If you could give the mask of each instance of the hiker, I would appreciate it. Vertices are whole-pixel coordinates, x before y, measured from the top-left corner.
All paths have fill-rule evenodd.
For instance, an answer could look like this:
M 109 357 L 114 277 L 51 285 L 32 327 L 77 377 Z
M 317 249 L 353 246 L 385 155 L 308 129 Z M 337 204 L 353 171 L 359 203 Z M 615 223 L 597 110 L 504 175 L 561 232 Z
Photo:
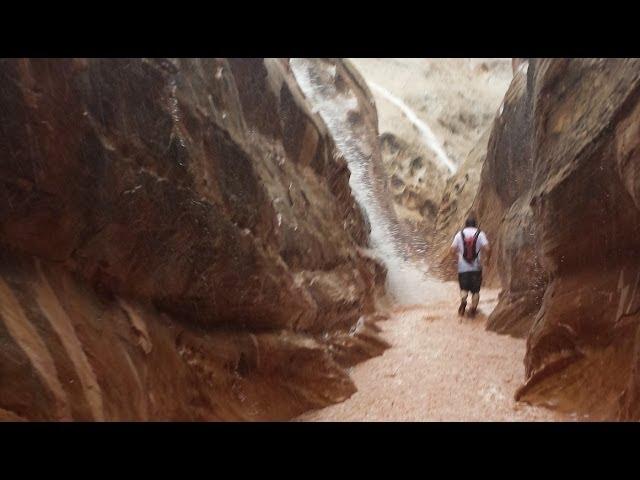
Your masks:
M 473 216 L 469 216 L 465 223 L 465 227 L 455 235 L 451 248 L 451 252 L 452 256 L 457 256 L 458 264 L 458 277 L 461 294 L 461 302 L 458 311 L 459 316 L 464 316 L 467 303 L 468 292 L 471 292 L 472 296 L 470 315 L 475 315 L 479 300 L 479 293 L 482 282 L 482 260 L 488 261 L 491 252 L 488 240 L 485 234 L 477 226 L 476 220 Z

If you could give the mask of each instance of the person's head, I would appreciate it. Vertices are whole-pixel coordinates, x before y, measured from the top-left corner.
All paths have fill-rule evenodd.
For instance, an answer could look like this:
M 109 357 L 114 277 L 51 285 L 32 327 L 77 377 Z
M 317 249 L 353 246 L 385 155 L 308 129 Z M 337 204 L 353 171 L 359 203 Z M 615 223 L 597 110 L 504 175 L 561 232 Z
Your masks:
M 474 215 L 470 215 L 465 222 L 465 228 L 468 227 L 477 227 L 477 222 Z

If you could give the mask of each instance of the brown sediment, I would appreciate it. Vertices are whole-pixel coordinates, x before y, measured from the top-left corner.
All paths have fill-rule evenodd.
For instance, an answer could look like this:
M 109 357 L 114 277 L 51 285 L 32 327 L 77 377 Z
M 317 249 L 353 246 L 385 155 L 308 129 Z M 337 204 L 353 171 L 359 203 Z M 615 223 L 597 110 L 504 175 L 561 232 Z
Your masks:
M 439 292 L 425 292 L 426 301 L 425 305 L 393 309 L 390 319 L 381 323 L 383 337 L 392 346 L 382 354 L 354 367 L 350 374 L 359 390 L 345 402 L 299 416 L 298 421 L 546 421 L 571 420 L 577 418 L 544 408 L 534 407 L 515 401 L 514 394 L 524 377 L 523 359 L 526 344 L 523 340 L 487 332 L 484 328 L 487 316 L 495 306 L 498 292 L 494 290 L 482 291 L 478 314 L 475 318 L 466 317 L 461 320 L 457 315 L 458 293 L 456 283 L 443 283 Z

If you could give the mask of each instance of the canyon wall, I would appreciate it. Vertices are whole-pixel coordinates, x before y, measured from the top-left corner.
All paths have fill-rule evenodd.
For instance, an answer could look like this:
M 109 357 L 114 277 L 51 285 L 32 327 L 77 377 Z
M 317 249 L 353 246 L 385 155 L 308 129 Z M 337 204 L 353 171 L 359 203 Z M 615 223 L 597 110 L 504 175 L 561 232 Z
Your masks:
M 349 173 L 321 119 L 310 110 L 292 76 L 286 59 L 127 59 L 15 60 L 0 61 L 0 418 L 110 420 L 179 419 L 282 419 L 347 398 L 356 390 L 344 368 L 380 352 L 387 346 L 376 335 L 376 297 L 383 294 L 385 270 L 366 253 L 368 226 L 348 187 Z M 366 98 L 369 92 L 342 62 L 336 60 L 337 80 L 347 81 Z M 369 117 L 374 108 L 358 112 Z
M 503 288 L 499 304 L 488 319 L 488 329 L 527 338 L 526 383 L 516 394 L 518 399 L 600 419 L 640 419 L 640 266 L 636 257 L 640 249 L 640 62 L 636 59 L 535 59 L 517 64 L 513 80 L 491 130 L 477 194 L 469 208 L 476 211 L 494 246 L 494 256 L 488 268 L 490 279 L 498 274 Z
M 413 250 L 414 258 L 424 261 L 425 246 L 439 252 L 443 240 L 432 232 L 445 229 L 456 206 L 441 207 L 446 211 L 440 212 L 442 196 L 457 197 L 457 190 L 467 189 L 462 195 L 470 195 L 475 179 L 465 179 L 466 172 L 472 177 L 478 176 L 482 163 L 471 160 L 475 167 L 469 165 L 468 155 L 480 138 L 488 134 L 493 118 L 512 76 L 510 59 L 467 58 L 448 59 L 404 58 L 361 58 L 352 60 L 371 87 L 378 111 L 382 159 L 397 216 L 406 228 L 414 233 L 414 237 L 422 239 Z M 423 121 L 452 163 L 460 169 L 453 175 L 435 151 L 429 140 L 415 123 Z M 416 116 L 410 119 L 397 103 L 401 103 Z
M 449 254 L 450 247 L 454 236 L 462 227 L 467 218 L 477 194 L 480 181 L 480 174 L 486 157 L 488 140 L 491 129 L 487 129 L 469 153 L 456 172 L 446 182 L 436 215 L 431 235 L 431 247 L 429 253 L 431 261 L 431 271 L 441 278 L 447 280 L 457 280 L 457 262 Z M 492 269 L 486 268 L 484 276 L 484 284 L 491 284 L 495 277 L 489 277 L 486 273 L 492 273 Z M 485 229 L 483 223 L 480 228 Z

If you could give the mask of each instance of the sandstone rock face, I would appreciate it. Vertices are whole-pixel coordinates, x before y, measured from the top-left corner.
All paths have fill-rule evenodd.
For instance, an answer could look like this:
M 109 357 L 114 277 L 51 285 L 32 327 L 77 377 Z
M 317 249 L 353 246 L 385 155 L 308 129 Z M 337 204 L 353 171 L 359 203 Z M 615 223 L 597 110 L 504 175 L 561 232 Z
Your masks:
M 483 136 L 485 151 L 487 142 L 486 135 L 499 104 L 512 76 L 510 59 L 352 59 L 370 85 L 378 111 L 382 158 L 398 218 L 415 236 L 423 239 L 422 246 L 414 249 L 415 258 L 423 260 L 425 255 L 424 244 L 439 253 L 444 230 L 449 234 L 452 216 L 458 210 L 456 189 L 460 190 L 460 203 L 464 205 L 470 195 L 469 204 L 459 210 L 467 209 L 473 199 L 482 162 L 474 145 Z M 450 171 L 411 118 L 397 105 L 401 101 L 415 116 L 417 120 L 427 125 L 448 157 L 459 169 L 453 179 Z M 439 213 L 443 195 L 451 199 L 448 205 Z M 457 222 L 453 229 L 459 228 Z
M 640 134 L 640 61 L 633 59 L 544 59 L 519 65 L 491 134 L 478 192 L 473 205 L 495 246 L 494 262 L 488 269 L 498 270 L 503 289 L 499 305 L 489 319 L 488 329 L 527 337 L 526 382 L 516 398 L 597 418 L 640 418 L 640 344 L 638 334 L 640 318 L 640 269 L 636 257 L 640 247 L 639 161 Z
M 457 262 L 450 260 L 449 251 L 453 237 L 462 227 L 471 209 L 477 193 L 480 181 L 480 173 L 486 157 L 489 135 L 491 130 L 487 128 L 456 173 L 447 180 L 439 205 L 432 230 L 430 255 L 433 272 L 443 279 L 452 280 L 457 279 Z M 489 278 L 485 278 L 485 282 L 489 282 Z
M 144 59 L 124 60 L 7 60 L 0 62 L 0 337 L 4 346 L 0 350 L 0 417 L 34 419 L 245 419 L 284 418 L 348 397 L 356 389 L 342 368 L 386 348 L 375 336 L 375 293 L 381 293 L 385 271 L 362 251 L 369 237 L 365 221 L 350 192 L 346 162 L 334 154 L 334 144 L 321 120 L 309 110 L 284 59 Z M 338 61 L 339 76 L 347 73 Z
M 514 76 L 515 74 L 520 67 L 527 62 L 527 59 L 523 58 L 512 58 L 512 68 Z
M 381 153 L 387 174 L 396 212 L 415 236 L 419 236 L 427 240 L 433 228 L 438 208 L 438 201 L 441 197 L 445 182 L 446 174 L 423 155 L 419 149 L 405 140 L 390 133 L 386 133 L 381 136 Z

